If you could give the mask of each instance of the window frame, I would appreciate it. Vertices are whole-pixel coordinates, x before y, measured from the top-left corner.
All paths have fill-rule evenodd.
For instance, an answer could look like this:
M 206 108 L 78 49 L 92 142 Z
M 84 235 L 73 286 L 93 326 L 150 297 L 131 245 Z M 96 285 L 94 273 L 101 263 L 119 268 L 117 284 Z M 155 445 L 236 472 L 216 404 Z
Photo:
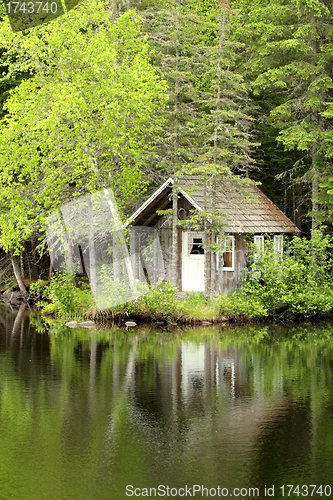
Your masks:
M 235 271 L 235 236 L 233 235 L 228 235 L 225 240 L 222 251 L 216 253 L 217 262 L 216 263 L 216 268 L 218 272 L 220 268 L 219 264 L 221 256 L 223 259 L 223 253 L 225 253 L 226 249 L 226 241 L 229 239 L 233 240 L 232 241 L 232 251 L 231 249 L 232 255 L 232 266 L 230 267 L 221 266 L 222 271 L 231 272 Z M 219 243 L 219 238 L 217 238 L 217 243 Z
M 262 235 L 255 235 L 254 237 L 253 244 L 254 242 L 253 254 L 253 258 L 254 262 L 258 262 L 262 253 L 263 251 L 264 253 L 265 245 L 264 236 Z
M 283 247 L 284 242 L 283 239 L 283 235 L 274 235 L 273 238 L 273 250 L 275 255 L 279 261 L 282 261 L 283 259 L 284 248 Z
M 204 233 L 202 232 L 190 231 L 186 231 L 186 257 L 190 257 L 191 258 L 199 256 L 204 256 L 206 252 L 203 246 L 204 240 Z M 189 241 L 189 235 L 192 235 L 194 241 L 195 238 L 203 240 L 202 241 L 202 243 L 203 253 L 192 253 L 188 251 Z

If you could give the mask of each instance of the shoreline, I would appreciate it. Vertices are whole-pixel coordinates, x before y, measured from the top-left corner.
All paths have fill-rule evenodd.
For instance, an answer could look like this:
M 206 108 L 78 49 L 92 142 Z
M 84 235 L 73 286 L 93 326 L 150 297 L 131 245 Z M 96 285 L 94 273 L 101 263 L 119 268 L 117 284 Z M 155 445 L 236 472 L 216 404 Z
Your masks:
M 178 317 L 172 316 L 162 317 L 143 314 L 142 315 L 125 313 L 126 314 L 115 314 L 107 310 L 93 315 L 90 314 L 84 317 L 87 320 L 92 319 L 98 324 L 117 324 L 121 325 L 128 321 L 134 321 L 138 323 L 149 324 L 159 326 L 170 326 L 174 327 L 179 326 L 214 326 L 218 325 L 225 326 L 235 325 L 236 326 L 260 324 L 273 325 L 294 325 L 308 321 L 316 321 L 320 322 L 329 320 L 333 321 L 333 312 L 319 312 L 307 315 L 291 313 L 287 311 L 279 314 L 271 314 L 267 316 L 242 317 L 240 316 L 236 317 L 231 315 L 227 316 L 199 318 L 197 317 Z
M 183 326 L 200 326 L 261 324 L 292 325 L 307 321 L 318 321 L 333 320 L 333 310 L 327 311 L 314 311 L 306 314 L 291 312 L 289 308 L 280 308 L 265 315 L 245 314 L 219 314 L 219 309 L 215 304 L 208 301 L 200 295 L 193 295 L 186 298 L 173 297 L 169 298 L 169 308 L 162 310 L 167 301 L 164 295 L 162 301 L 147 308 L 143 303 L 136 303 L 124 304 L 121 308 L 98 311 L 90 301 L 79 310 L 68 311 L 65 315 L 59 308 L 52 311 L 44 311 L 42 307 L 38 306 L 38 301 L 42 296 L 31 294 L 24 298 L 17 290 L 9 289 L 0 295 L 0 302 L 10 307 L 18 308 L 23 304 L 31 311 L 37 311 L 41 316 L 54 318 L 65 321 L 70 321 L 76 319 L 80 321 L 92 320 L 96 323 L 104 326 L 117 324 L 121 325 L 130 320 L 140 323 L 156 324 L 156 326 L 166 326 L 170 327 Z

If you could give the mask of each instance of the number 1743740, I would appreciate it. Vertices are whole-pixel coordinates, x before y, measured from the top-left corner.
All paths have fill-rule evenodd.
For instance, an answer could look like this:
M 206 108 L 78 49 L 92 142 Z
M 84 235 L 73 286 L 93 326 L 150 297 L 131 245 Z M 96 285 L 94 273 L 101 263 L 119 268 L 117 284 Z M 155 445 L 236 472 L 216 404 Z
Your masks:
M 49 13 L 56 14 L 58 6 L 56 2 L 48 2 L 50 1 L 42 2 L 37 1 L 21 2 L 17 2 L 13 1 L 15 2 L 10 2 L 6 3 L 6 9 L 9 16 L 20 13 L 27 14 L 36 14 Z
M 280 487 L 282 496 L 300 496 L 307 497 L 318 496 L 331 497 L 331 485 L 292 485 L 288 484 Z

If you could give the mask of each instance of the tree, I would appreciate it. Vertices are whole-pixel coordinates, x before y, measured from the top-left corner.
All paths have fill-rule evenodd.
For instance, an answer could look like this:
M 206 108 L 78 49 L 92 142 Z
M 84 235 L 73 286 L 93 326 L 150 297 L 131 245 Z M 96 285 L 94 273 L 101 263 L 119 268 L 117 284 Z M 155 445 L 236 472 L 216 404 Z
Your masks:
M 200 176 L 205 185 L 204 210 L 201 216 L 204 232 L 204 245 L 206 249 L 205 266 L 205 291 L 213 296 L 217 288 L 215 280 L 216 270 L 215 253 L 217 249 L 216 235 L 221 231 L 222 225 L 218 219 L 222 217 L 216 213 L 219 180 L 222 176 L 227 180 L 231 171 L 248 174 L 252 165 L 251 150 L 257 145 L 251 140 L 249 102 L 246 82 L 236 69 L 237 54 L 241 47 L 240 43 L 234 40 L 230 33 L 233 28 L 232 16 L 233 12 L 228 1 L 208 2 L 195 2 L 196 8 L 205 22 L 201 21 L 201 35 L 200 39 L 201 59 L 197 64 L 199 69 L 195 83 L 194 109 L 198 112 L 192 118 L 193 127 L 198 137 L 192 148 L 192 165 L 182 165 L 186 170 Z M 206 36 L 208 26 L 210 36 Z M 207 223 L 211 219 L 215 223 Z
M 259 6 L 249 14 L 249 22 L 243 29 L 256 48 L 252 51 L 248 64 L 255 76 L 253 83 L 254 92 L 263 95 L 272 102 L 272 95 L 276 95 L 267 120 L 279 129 L 278 141 L 289 151 L 296 150 L 302 152 L 302 158 L 296 159 L 308 168 L 303 178 L 311 185 L 312 212 L 312 228 L 316 228 L 320 219 L 319 192 L 319 179 L 326 167 L 322 150 L 327 124 L 323 114 L 325 110 L 325 103 L 330 101 L 333 87 L 331 61 L 324 49 L 330 41 L 332 26 L 332 4 L 321 0 L 273 0 L 266 5 Z
M 33 78 L 22 83 L 12 94 L 6 105 L 7 110 L 0 136 L 1 157 L 0 166 L 0 201 L 2 209 L 0 216 L 0 244 L 7 251 L 19 252 L 23 242 L 33 231 L 42 230 L 46 216 L 68 199 L 99 190 L 107 185 L 114 189 L 120 208 L 142 189 L 141 169 L 161 127 L 159 113 L 166 101 L 166 85 L 149 63 L 150 53 L 148 45 L 140 35 L 139 27 L 131 12 L 124 14 L 113 24 L 108 12 L 100 2 L 89 0 L 63 18 L 54 21 L 48 25 L 36 28 L 29 34 L 10 34 L 8 25 L 2 29 L 1 42 L 23 47 L 29 58 L 29 65 L 37 72 Z
M 169 101 L 165 113 L 166 122 L 148 176 L 155 182 L 164 176 L 177 174 L 181 171 L 201 175 L 207 185 L 207 190 L 205 213 L 214 211 L 214 184 L 220 175 L 225 175 L 228 168 L 244 171 L 249 169 L 252 163 L 250 152 L 254 145 L 250 136 L 250 119 L 248 109 L 248 99 L 246 85 L 241 75 L 235 71 L 235 61 L 241 45 L 232 39 L 229 32 L 232 24 L 232 12 L 228 2 L 209 0 L 188 0 L 184 2 L 177 1 L 167 1 L 161 8 L 159 1 L 153 2 L 155 8 L 147 9 L 141 14 L 144 19 L 144 28 L 154 52 L 153 62 L 169 83 Z M 172 250 L 173 269 L 176 269 L 177 251 L 177 231 L 173 231 Z M 173 214 L 169 221 L 175 229 L 177 221 L 176 204 L 177 184 L 174 184 Z M 205 239 L 205 245 L 208 255 L 215 238 L 210 233 Z M 206 268 L 206 288 L 209 289 L 208 279 L 209 257 Z M 173 282 L 178 285 L 177 278 L 173 272 Z M 207 218 L 203 216 L 202 223 L 206 224 Z M 206 228 L 205 234 L 213 228 Z M 213 282 L 212 289 L 216 289 Z

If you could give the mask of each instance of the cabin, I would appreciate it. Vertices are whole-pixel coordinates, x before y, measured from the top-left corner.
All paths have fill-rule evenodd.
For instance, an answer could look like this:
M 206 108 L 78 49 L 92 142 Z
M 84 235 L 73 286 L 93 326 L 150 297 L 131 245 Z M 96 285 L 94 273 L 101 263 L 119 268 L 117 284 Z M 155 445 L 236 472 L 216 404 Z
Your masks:
M 168 179 L 133 213 L 128 222 L 133 228 L 146 227 L 154 228 L 158 233 L 164 261 L 165 279 L 178 287 L 181 292 L 203 292 L 213 288 L 214 293 L 228 293 L 239 287 L 244 273 L 248 266 L 250 242 L 254 243 L 255 249 L 262 250 L 264 246 L 264 235 L 268 234 L 272 237 L 276 251 L 282 253 L 284 236 L 296 234 L 300 232 L 293 222 L 267 198 L 256 185 L 254 181 L 233 176 L 227 177 L 217 181 L 214 185 L 214 189 L 197 176 L 189 175 Z M 210 227 L 219 219 L 219 234 L 209 234 L 206 229 Z M 204 222 L 194 224 L 193 216 L 200 216 L 202 211 Z M 218 244 L 221 251 L 215 252 L 210 250 L 212 243 Z M 177 221 L 170 213 L 170 209 L 177 213 Z M 134 254 L 138 249 L 130 249 Z

